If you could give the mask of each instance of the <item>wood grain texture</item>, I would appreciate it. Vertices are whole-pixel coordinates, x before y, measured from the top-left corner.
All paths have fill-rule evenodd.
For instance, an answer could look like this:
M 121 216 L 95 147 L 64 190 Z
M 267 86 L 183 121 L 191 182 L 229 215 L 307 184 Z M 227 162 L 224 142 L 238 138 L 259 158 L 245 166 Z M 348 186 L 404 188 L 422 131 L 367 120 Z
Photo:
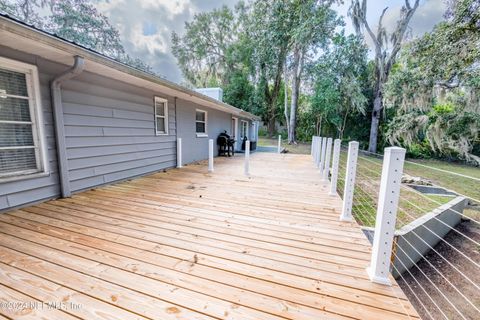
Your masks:
M 251 156 L 251 177 L 243 176 L 243 157 L 215 158 L 215 173 L 208 173 L 204 162 L 77 194 L 70 198 L 51 201 L 0 215 L 0 282 L 3 290 L 0 300 L 70 301 L 83 308 L 51 311 L 34 309 L 26 318 L 131 319 L 416 319 L 418 315 L 394 280 L 392 288 L 370 283 L 365 270 L 370 260 L 370 245 L 356 223 L 338 221 L 342 199 L 328 195 L 328 186 L 324 185 L 309 156 L 258 153 Z M 0 315 L 9 318 L 18 318 L 5 310 L 0 309 Z

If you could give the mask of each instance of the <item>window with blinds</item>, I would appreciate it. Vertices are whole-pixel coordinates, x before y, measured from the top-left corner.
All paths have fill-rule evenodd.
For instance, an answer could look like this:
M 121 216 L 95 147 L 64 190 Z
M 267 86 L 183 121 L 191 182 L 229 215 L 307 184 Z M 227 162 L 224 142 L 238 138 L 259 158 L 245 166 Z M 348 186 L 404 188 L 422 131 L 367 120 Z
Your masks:
M 24 69 L 24 64 L 17 70 L 13 69 L 15 62 L 2 58 L 0 61 L 0 178 L 19 175 L 23 175 L 42 171 L 42 165 L 40 148 L 36 123 L 35 100 L 33 96 L 33 92 L 32 74 Z
M 165 99 L 159 97 L 155 97 L 155 120 L 156 134 L 159 135 L 167 135 L 168 133 L 168 101 Z

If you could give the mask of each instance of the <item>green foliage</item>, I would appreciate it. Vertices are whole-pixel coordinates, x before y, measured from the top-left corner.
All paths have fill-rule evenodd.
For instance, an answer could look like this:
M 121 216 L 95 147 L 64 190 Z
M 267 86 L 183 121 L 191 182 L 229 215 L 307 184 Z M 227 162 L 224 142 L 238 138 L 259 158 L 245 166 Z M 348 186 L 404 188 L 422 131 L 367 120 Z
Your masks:
M 431 117 L 435 115 L 435 114 L 440 115 L 444 115 L 453 113 L 455 111 L 455 107 L 453 104 L 449 103 L 444 103 L 446 104 L 439 104 L 435 105 L 432 107 L 432 111 L 429 114 Z
M 283 112 L 284 108 L 285 86 L 284 72 L 285 65 L 293 64 L 291 57 L 296 52 L 302 51 L 302 64 L 314 56 L 318 48 L 327 44 L 331 33 L 339 23 L 335 12 L 330 9 L 331 1 L 298 0 L 286 1 L 264 0 L 254 0 L 247 3 L 241 2 L 232 10 L 227 7 L 196 15 L 191 22 L 185 24 L 185 35 L 172 34 L 173 52 L 186 79 L 194 86 L 206 87 L 214 83 L 224 88 L 225 101 L 237 107 L 257 113 L 268 123 L 270 134 L 274 133 L 276 121 L 284 121 Z M 297 68 L 301 74 L 301 68 Z
M 360 115 L 365 115 L 365 110 L 368 100 L 367 96 L 368 84 L 367 49 L 361 40 L 353 35 L 346 36 L 341 33 L 335 36 L 332 40 L 332 44 L 326 51 L 311 67 L 310 73 L 314 82 L 314 92 L 311 98 L 311 107 L 309 116 L 313 121 L 317 121 L 316 125 L 327 127 L 331 133 L 338 132 L 341 138 L 344 134 L 348 118 Z M 322 131 L 326 133 L 329 131 Z
M 239 24 L 238 15 L 233 13 L 227 6 L 209 12 L 196 14 L 192 22 L 186 22 L 185 25 L 186 34 L 181 37 L 173 31 L 172 36 L 172 53 L 178 59 L 178 63 L 185 78 L 195 86 L 200 87 L 207 87 L 213 84 L 226 85 L 228 77 L 227 73 L 230 66 L 228 57 L 230 48 L 238 38 L 238 34 L 237 29 Z
M 408 149 L 407 156 L 407 157 L 412 158 L 431 158 L 433 154 L 432 153 L 429 143 L 425 140 L 421 141 L 423 142 L 415 143 L 411 144 Z
M 87 0 L 66 0 L 62 1 L 46 0 L 18 0 L 12 1 L 4 0 L 0 0 L 0 12 L 10 15 L 20 20 L 63 38 L 103 54 L 109 57 L 146 72 L 153 73 L 151 67 L 137 58 L 133 58 L 126 53 L 120 39 L 119 31 L 111 25 L 107 17 L 99 12 L 91 2 Z M 45 17 L 39 15 L 38 11 L 44 11 L 46 15 Z
M 230 104 L 249 112 L 258 112 L 254 101 L 255 89 L 249 80 L 247 74 L 240 71 L 236 71 L 229 75 L 228 84 L 224 88 L 224 101 Z
M 406 146 L 410 153 L 417 156 L 432 156 L 463 159 L 480 165 L 479 143 L 480 119 L 480 33 L 479 16 L 480 0 L 461 0 L 449 3 L 449 9 L 446 15 L 447 21 L 439 23 L 433 31 L 405 46 L 385 88 L 385 104 L 394 111 L 393 116 L 389 123 L 386 134 L 390 143 L 397 143 Z
M 111 25 L 106 16 L 102 14 L 89 2 L 85 0 L 65 0 L 61 1 L 55 1 L 51 3 L 51 15 L 46 26 L 46 29 L 62 38 L 78 43 L 115 59 L 121 59 L 125 53 L 120 40 L 119 32 Z

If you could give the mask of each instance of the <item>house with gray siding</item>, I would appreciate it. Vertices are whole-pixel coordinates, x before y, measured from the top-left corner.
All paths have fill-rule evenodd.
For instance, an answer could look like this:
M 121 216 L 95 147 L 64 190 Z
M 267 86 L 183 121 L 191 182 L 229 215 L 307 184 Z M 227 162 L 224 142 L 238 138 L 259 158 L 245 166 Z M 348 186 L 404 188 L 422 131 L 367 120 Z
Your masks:
M 53 198 L 69 196 L 73 193 L 99 186 L 174 167 L 177 162 L 177 138 L 182 140 L 182 159 L 184 164 L 206 159 L 208 155 L 208 140 L 217 138 L 220 133 L 226 131 L 237 139 L 236 148 L 240 150 L 243 137 L 255 142 L 258 134 L 258 117 L 227 104 L 217 98 L 184 87 L 125 65 L 93 51 L 44 32 L 5 16 L 0 16 L 0 211 Z

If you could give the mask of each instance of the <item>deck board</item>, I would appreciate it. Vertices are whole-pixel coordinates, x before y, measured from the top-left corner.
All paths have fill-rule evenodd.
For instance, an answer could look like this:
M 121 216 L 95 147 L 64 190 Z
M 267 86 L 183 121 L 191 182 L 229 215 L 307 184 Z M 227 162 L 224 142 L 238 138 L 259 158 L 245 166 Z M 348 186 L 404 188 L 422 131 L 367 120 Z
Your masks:
M 243 175 L 243 157 L 215 159 L 215 173 L 206 173 L 206 163 L 191 165 L 80 193 L 69 198 L 56 200 L 0 214 L 0 284 L 8 289 L 0 297 L 0 301 L 69 301 L 82 305 L 81 309 L 51 310 L 31 310 L 13 315 L 0 308 L 0 315 L 21 319 L 34 317 L 57 318 L 61 316 L 85 319 L 411 319 L 419 317 L 396 283 L 391 287 L 371 283 L 365 271 L 370 259 L 370 246 L 357 224 L 338 221 L 342 199 L 328 195 L 328 186 L 322 183 L 308 156 L 258 153 L 251 156 L 251 176 Z

